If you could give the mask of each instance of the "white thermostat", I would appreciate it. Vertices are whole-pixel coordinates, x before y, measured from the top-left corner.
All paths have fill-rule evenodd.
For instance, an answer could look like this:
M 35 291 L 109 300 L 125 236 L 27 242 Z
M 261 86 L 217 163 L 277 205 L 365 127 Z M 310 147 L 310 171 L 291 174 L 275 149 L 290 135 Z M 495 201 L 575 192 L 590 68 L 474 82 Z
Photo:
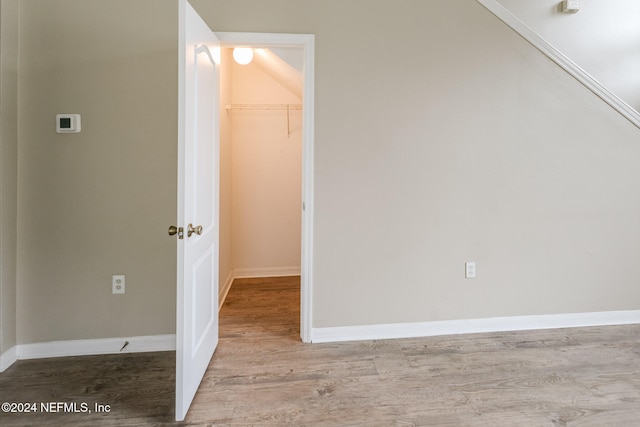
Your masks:
M 79 133 L 81 130 L 81 118 L 80 114 L 57 114 L 56 117 L 56 133 Z

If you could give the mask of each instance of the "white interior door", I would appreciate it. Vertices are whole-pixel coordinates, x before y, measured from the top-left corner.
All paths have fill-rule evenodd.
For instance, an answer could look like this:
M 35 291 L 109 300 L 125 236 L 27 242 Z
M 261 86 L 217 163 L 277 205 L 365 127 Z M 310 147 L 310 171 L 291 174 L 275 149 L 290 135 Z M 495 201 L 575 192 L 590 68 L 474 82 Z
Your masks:
M 219 240 L 218 222 L 219 208 L 219 68 L 214 58 L 219 58 L 219 42 L 213 33 L 186 0 L 179 0 L 179 83 L 178 226 L 183 229 L 178 238 L 177 280 L 176 421 L 184 419 L 216 347 L 218 340 L 218 262 Z

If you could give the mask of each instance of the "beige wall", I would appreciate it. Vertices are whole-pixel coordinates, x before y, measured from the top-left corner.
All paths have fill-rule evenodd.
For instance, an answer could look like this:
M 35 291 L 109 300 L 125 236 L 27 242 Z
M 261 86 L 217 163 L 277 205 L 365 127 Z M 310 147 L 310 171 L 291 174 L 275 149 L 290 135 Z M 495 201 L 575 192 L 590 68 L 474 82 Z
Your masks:
M 339 326 L 521 315 L 638 309 L 640 290 L 636 285 L 635 265 L 640 252 L 640 171 L 634 161 L 640 156 L 640 131 L 572 79 L 473 0 L 340 1 L 284 0 L 192 0 L 214 30 L 312 33 L 316 35 L 314 294 L 313 327 Z M 166 236 L 166 227 L 176 220 L 177 5 L 168 0 L 27 0 L 22 7 L 19 98 L 18 343 L 172 333 L 175 329 L 175 241 Z M 52 121 L 59 112 L 83 113 L 83 132 L 78 135 L 55 135 Z M 110 295 L 110 276 L 127 274 L 127 295 Z M 465 281 L 462 268 L 467 260 L 477 261 L 478 279 Z
M 554 0 L 499 0 L 509 11 L 526 24 L 606 87 L 638 111 L 640 111 L 640 56 L 637 49 L 640 44 L 640 27 L 637 20 L 640 15 L 640 3 L 636 0 L 590 0 L 582 3 L 580 12 L 574 13 L 561 13 L 561 2 Z
M 224 284 L 233 278 L 232 243 L 232 223 L 233 219 L 232 212 L 232 133 L 230 116 L 225 113 L 225 106 L 231 103 L 233 74 L 232 67 L 232 49 L 221 49 L 221 63 L 220 67 L 221 73 L 220 116 L 220 230 L 219 287 L 221 294 L 225 291 Z
M 300 267 L 301 227 L 301 144 L 302 140 L 301 111 L 291 111 L 288 129 L 286 111 L 266 111 L 235 110 L 222 113 L 231 119 L 233 144 L 232 165 L 233 266 L 243 274 L 259 274 L 270 269 L 293 270 Z M 302 100 L 276 81 L 253 62 L 247 65 L 238 65 L 233 61 L 232 103 L 241 104 L 300 104 Z
M 46 341 L 165 334 L 175 333 L 175 313 L 176 241 L 167 236 L 167 228 L 176 221 L 177 88 L 177 3 L 171 0 L 29 0 L 22 2 L 20 61 L 20 114 L 18 234 L 18 339 L 21 344 Z M 55 134 L 56 113 L 81 113 L 83 131 L 79 134 Z M 126 295 L 111 295 L 112 274 L 126 274 Z
M 0 355 L 16 345 L 16 258 L 17 238 L 16 234 L 17 212 L 17 150 L 18 136 L 17 129 L 18 121 L 17 117 L 18 99 L 17 85 L 18 71 L 18 34 L 19 4 L 17 0 L 1 0 L 0 5 L 0 167 Z
M 640 171 L 634 161 L 640 155 L 639 130 L 580 85 L 473 0 L 341 1 L 193 0 L 194 5 L 216 31 L 308 32 L 316 35 L 315 196 L 313 327 L 322 327 L 526 315 L 637 309 L 640 296 L 633 265 L 640 254 Z M 464 261 L 477 261 L 478 279 L 464 280 Z

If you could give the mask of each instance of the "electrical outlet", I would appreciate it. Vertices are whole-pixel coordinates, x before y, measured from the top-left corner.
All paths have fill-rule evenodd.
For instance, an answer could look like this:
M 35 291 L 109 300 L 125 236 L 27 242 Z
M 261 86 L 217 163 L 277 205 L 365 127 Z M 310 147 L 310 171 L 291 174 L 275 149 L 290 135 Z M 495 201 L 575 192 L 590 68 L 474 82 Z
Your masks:
M 474 262 L 466 262 L 465 265 L 465 278 L 469 279 L 477 277 L 476 276 L 476 263 Z
M 125 292 L 125 275 L 113 275 L 112 278 L 112 293 L 115 294 L 124 294 Z

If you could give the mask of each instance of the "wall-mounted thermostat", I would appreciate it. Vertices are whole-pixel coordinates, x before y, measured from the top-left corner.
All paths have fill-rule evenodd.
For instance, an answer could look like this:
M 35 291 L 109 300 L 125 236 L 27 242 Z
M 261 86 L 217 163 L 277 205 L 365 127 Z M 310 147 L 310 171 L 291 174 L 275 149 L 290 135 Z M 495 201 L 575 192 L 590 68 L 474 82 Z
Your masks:
M 80 114 L 57 114 L 56 117 L 56 133 L 79 133 L 81 130 L 81 118 Z

